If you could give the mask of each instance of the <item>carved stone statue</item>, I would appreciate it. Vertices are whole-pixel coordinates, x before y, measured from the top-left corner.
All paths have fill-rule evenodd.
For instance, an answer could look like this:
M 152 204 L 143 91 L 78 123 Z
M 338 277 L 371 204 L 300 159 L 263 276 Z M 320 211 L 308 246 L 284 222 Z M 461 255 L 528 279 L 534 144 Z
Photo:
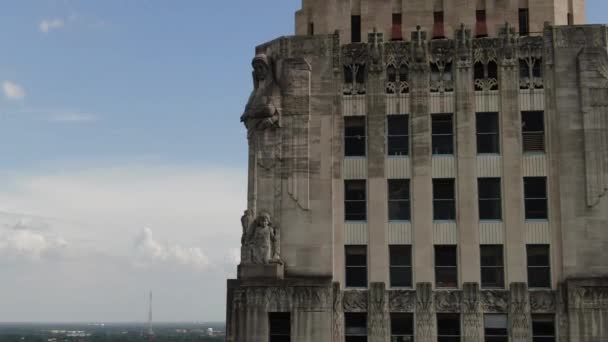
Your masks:
M 275 263 L 282 264 L 280 257 L 280 238 L 278 230 L 272 226 L 270 214 L 266 212 L 261 213 L 253 222 L 250 222 L 251 215 L 249 211 L 246 211 L 241 220 L 243 225 L 244 235 L 242 239 L 241 256 L 241 264 L 271 264 Z
M 281 97 L 280 88 L 273 67 L 268 58 L 265 54 L 259 54 L 252 60 L 253 72 L 254 90 L 250 96 L 241 120 L 249 130 L 254 129 L 264 130 L 264 129 L 277 126 L 279 119 L 281 108 Z

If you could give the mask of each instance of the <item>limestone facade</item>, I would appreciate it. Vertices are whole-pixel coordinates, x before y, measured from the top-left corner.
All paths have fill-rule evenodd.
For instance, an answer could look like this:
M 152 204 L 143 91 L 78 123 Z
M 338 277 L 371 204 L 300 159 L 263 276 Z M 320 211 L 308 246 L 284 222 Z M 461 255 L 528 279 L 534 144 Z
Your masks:
M 418 29 L 409 29 L 406 41 L 390 41 L 381 25 L 365 36 L 365 43 L 352 43 L 326 24 L 315 24 L 315 34 L 280 38 L 257 47 L 253 65 L 255 89 L 242 119 L 246 125 L 249 150 L 248 210 L 242 218 L 244 251 L 262 251 L 266 258 L 243 257 L 238 279 L 228 281 L 227 312 L 227 341 L 398 341 L 392 322 L 400 314 L 410 314 L 414 341 L 427 342 L 442 340 L 442 319 L 457 317 L 460 341 L 483 341 L 489 336 L 488 321 L 506 316 L 508 341 L 531 341 L 538 336 L 538 320 L 552 323 L 554 341 L 608 341 L 608 150 L 608 27 L 601 25 L 538 26 L 539 34 L 520 37 L 515 26 L 502 22 L 489 37 L 475 38 L 466 15 L 461 16 L 462 25 L 453 25 L 448 38 L 432 40 L 423 22 Z M 483 286 L 481 245 L 499 246 L 504 253 L 502 286 Z M 497 113 L 499 152 L 479 153 L 477 113 Z M 499 179 L 500 219 L 483 220 L 478 179 Z M 409 180 L 409 219 L 391 220 L 388 181 Z M 410 246 L 410 286 L 393 286 L 390 246 Z M 433 116 L 447 114 L 453 118 L 453 152 L 439 155 L 435 152 Z M 365 153 L 360 157 L 345 156 L 345 122 L 358 117 L 364 122 Z M 364 181 L 364 218 L 346 220 L 345 185 L 350 180 Z M 439 284 L 436 246 L 452 246 L 456 252 L 456 282 L 447 286 Z M 434 181 L 447 179 L 454 183 L 454 217 L 438 220 Z M 388 117 L 406 117 L 408 148 L 404 154 L 389 155 Z M 364 253 L 365 286 L 348 286 L 346 251 L 350 246 L 361 247 Z M 530 246 L 544 246 L 548 250 L 547 285 L 534 285 Z M 542 140 L 535 140 L 521 121 L 526 112 L 542 113 Z M 300 26 L 306 12 L 348 1 L 306 1 L 297 16 Z M 541 178 L 546 184 L 544 196 L 527 194 L 526 181 Z M 541 196 L 546 206 L 546 217 L 536 219 L 530 209 Z M 276 328 L 275 314 L 287 314 L 288 332 Z M 564 6 L 583 6 L 583 1 L 555 1 L 555 14 Z M 425 9 L 428 1 L 399 1 L 404 10 L 414 3 Z M 366 330 L 357 330 L 348 324 L 363 317 Z M 530 1 L 530 13 L 536 5 L 553 6 L 548 1 Z M 543 146 L 531 152 L 525 150 L 530 143 Z M 498 3 L 519 6 L 517 1 L 494 1 Z M 392 2 L 372 1 L 392 8 Z M 360 0 L 362 9 L 371 1 Z M 367 11 L 381 16 L 381 10 Z

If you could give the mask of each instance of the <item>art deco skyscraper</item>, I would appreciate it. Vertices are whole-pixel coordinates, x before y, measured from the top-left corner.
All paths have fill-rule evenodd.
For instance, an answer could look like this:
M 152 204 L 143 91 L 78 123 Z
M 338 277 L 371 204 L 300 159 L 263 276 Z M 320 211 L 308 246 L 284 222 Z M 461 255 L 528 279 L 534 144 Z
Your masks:
M 254 89 L 241 119 L 246 126 L 249 151 L 248 208 L 242 218 L 242 256 L 237 279 L 228 281 L 227 316 L 228 341 L 396 342 L 487 341 L 608 341 L 608 169 L 608 27 L 601 25 L 585 25 L 585 0 L 305 0 L 296 15 L 296 36 L 280 38 L 257 47 L 253 64 Z

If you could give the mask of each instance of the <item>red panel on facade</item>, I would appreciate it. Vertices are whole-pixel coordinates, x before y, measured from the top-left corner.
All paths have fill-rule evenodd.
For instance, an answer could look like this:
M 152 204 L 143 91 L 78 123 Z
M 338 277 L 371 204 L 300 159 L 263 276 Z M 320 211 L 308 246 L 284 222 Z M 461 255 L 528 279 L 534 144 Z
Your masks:
M 476 27 L 475 31 L 476 37 L 486 37 L 488 33 L 487 32 L 486 11 L 484 10 L 477 10 L 476 13 Z
M 433 38 L 445 38 L 444 23 L 444 14 L 443 10 L 438 12 L 434 12 L 434 21 L 433 34 Z

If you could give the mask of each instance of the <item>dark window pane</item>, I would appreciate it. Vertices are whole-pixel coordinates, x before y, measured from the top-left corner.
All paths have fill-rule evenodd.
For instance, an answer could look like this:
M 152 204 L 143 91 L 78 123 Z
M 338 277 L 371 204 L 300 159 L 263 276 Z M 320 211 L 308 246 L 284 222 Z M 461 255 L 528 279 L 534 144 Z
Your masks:
M 390 82 L 396 82 L 397 78 L 397 74 L 396 69 L 393 65 L 389 65 L 387 68 L 387 81 Z
M 290 313 L 269 313 L 269 333 L 271 342 L 290 342 L 291 325 L 290 318 Z
M 488 70 L 488 78 L 491 78 L 498 79 L 498 67 L 496 62 L 490 61 L 487 66 Z M 493 88 L 492 90 L 496 90 L 498 86 L 494 86 L 496 87 L 495 89 Z
M 364 84 L 365 82 L 365 65 L 359 65 L 355 79 L 357 84 Z M 366 93 L 364 91 L 364 88 L 360 88 L 359 93 L 360 94 Z
M 388 139 L 388 155 L 393 156 L 405 156 L 409 155 L 409 136 L 389 136 Z
M 525 215 L 526 219 L 548 219 L 547 210 L 547 203 L 546 199 L 528 200 L 528 198 L 525 202 Z
M 351 40 L 353 43 L 357 42 L 361 42 L 361 17 L 357 15 L 353 15 L 355 16 L 351 16 Z
M 413 326 L 413 314 L 407 313 L 390 313 L 391 321 L 391 335 L 413 335 L 414 331 Z
M 346 157 L 364 157 L 366 154 L 366 141 L 365 137 L 345 137 L 345 148 L 344 152 Z
M 482 288 L 504 288 L 504 267 L 482 267 L 481 272 L 481 283 Z
M 346 287 L 367 287 L 367 267 L 346 267 Z
M 345 221 L 366 221 L 366 205 L 365 201 L 356 201 L 354 202 L 345 202 Z
M 454 179 L 433 179 L 433 195 L 434 199 L 449 199 L 453 200 L 455 197 Z
M 528 35 L 529 33 L 529 12 L 528 8 L 520 8 L 519 11 L 519 31 L 520 35 Z
M 432 134 L 453 134 L 453 129 L 452 114 L 432 114 Z
M 359 245 L 350 245 L 345 247 L 346 257 L 346 266 L 367 266 L 367 247 Z
M 531 198 L 547 198 L 546 183 L 546 177 L 524 177 L 524 195 L 526 199 Z
M 345 342 L 367 342 L 367 336 L 345 336 Z
M 485 79 L 485 69 L 484 64 L 480 62 L 476 62 L 474 66 L 474 79 L 476 80 L 481 79 Z
M 460 336 L 460 316 L 457 314 L 437 314 L 437 331 L 439 336 L 443 335 L 454 336 Z
M 480 112 L 476 114 L 476 121 L 477 133 L 498 133 L 498 113 L 494 112 Z
M 435 245 L 435 264 L 438 266 L 457 266 L 457 247 L 452 245 L 447 246 Z
M 390 267 L 390 285 L 393 287 L 412 287 L 412 278 L 411 267 L 397 266 L 399 267 Z
M 344 83 L 348 84 L 352 84 L 354 81 L 353 73 L 351 68 L 347 66 L 344 66 Z
M 536 59 L 534 60 L 533 71 L 533 77 L 540 78 L 542 78 L 542 60 L 538 59 Z
M 409 200 L 407 201 L 389 201 L 389 220 L 394 221 L 410 221 L 410 204 Z
M 494 112 L 482 112 L 476 114 L 477 142 L 477 153 L 499 153 L 499 140 L 498 117 L 498 113 Z
M 532 329 L 534 341 L 538 341 L 535 339 L 541 337 L 548 338 L 552 338 L 547 341 L 554 341 L 555 331 L 555 327 L 554 316 L 550 315 L 532 315 Z
M 408 115 L 392 115 L 387 117 L 388 133 L 390 135 L 409 135 L 409 130 Z
M 441 288 L 457 288 L 457 267 L 436 267 L 436 273 L 435 271 L 436 281 L 436 287 Z
M 390 266 L 412 266 L 411 259 L 411 245 L 389 245 L 390 261 Z
M 434 206 L 433 210 L 434 220 L 455 220 L 456 216 L 455 201 L 453 200 L 434 200 Z
M 362 221 L 366 220 L 366 180 L 345 180 L 345 220 L 350 221 Z
M 550 287 L 551 283 L 550 274 L 550 264 L 549 245 L 527 245 L 528 280 L 529 287 Z
M 522 114 L 522 132 L 535 132 L 544 131 L 544 111 L 523 111 Z
M 479 199 L 501 199 L 501 183 L 500 178 L 478 178 L 478 183 Z
M 367 315 L 364 313 L 344 313 L 345 331 L 345 335 L 367 335 Z
M 501 203 L 500 199 L 494 200 L 481 200 L 480 198 L 479 205 L 479 216 L 480 220 L 501 220 Z
M 503 257 L 503 249 L 502 245 L 481 245 L 480 248 L 481 262 L 481 266 L 504 266 Z
M 482 134 L 477 134 L 477 154 L 496 154 L 500 153 L 500 149 L 499 138 L 498 134 L 490 133 L 486 133 Z
M 434 135 L 432 143 L 432 153 L 435 155 L 452 155 L 454 151 L 453 146 L 453 135 Z
M 388 184 L 389 200 L 409 200 L 410 194 L 409 184 L 409 180 L 405 179 L 392 179 L 388 180 Z
M 528 267 L 528 284 L 530 288 L 546 288 L 550 287 L 550 267 Z
M 432 144 L 433 154 L 453 154 L 454 146 L 453 137 L 453 116 L 450 114 L 433 114 L 432 117 Z

